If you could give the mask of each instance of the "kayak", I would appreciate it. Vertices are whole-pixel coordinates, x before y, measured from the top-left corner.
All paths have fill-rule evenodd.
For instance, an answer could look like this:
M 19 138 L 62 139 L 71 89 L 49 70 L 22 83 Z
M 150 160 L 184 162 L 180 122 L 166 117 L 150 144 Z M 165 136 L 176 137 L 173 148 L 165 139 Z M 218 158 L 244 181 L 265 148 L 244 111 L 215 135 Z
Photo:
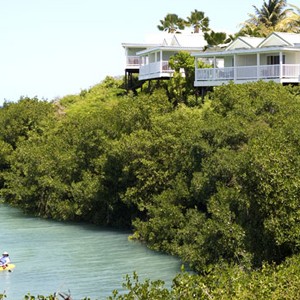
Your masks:
M 10 263 L 10 265 L 9 263 L 6 267 L 2 268 L 4 267 L 0 267 L 0 272 L 3 271 L 10 271 L 15 268 L 15 265 Z

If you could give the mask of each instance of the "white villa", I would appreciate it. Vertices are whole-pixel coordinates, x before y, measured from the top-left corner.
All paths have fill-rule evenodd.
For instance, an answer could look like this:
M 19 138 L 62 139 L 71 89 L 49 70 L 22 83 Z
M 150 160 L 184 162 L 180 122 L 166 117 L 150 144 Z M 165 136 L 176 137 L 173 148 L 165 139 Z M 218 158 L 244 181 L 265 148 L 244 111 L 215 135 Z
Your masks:
M 141 64 L 141 58 L 137 54 L 138 52 L 151 48 L 156 47 L 162 44 L 163 37 L 159 36 L 155 35 L 157 36 L 148 36 L 146 41 L 143 43 L 122 43 L 122 45 L 125 51 L 125 58 L 126 56 L 125 65 L 125 71 L 136 70 L 138 74 L 138 72 Z
M 265 38 L 245 37 L 239 37 L 230 44 L 222 51 L 210 51 L 191 53 L 195 58 L 195 76 L 194 87 L 210 87 L 225 84 L 231 81 L 238 84 L 247 82 L 263 80 L 267 81 L 272 80 L 281 84 L 300 83 L 300 34 L 274 32 Z M 197 60 L 212 61 L 212 68 L 197 68 Z M 220 68 L 220 60 L 224 61 L 223 62 Z
M 202 34 L 169 34 L 165 35 L 164 39 L 161 45 L 138 52 L 137 54 L 141 59 L 141 64 L 139 72 L 139 80 L 157 79 L 164 78 L 170 78 L 174 71 L 169 66 L 169 61 L 170 57 L 182 51 L 186 51 L 190 53 L 194 52 L 198 53 L 203 52 L 203 47 L 207 44 Z
M 170 78 L 174 71 L 169 68 L 169 60 L 171 56 L 176 54 L 181 51 L 186 51 L 190 53 L 195 53 L 202 52 L 206 42 L 202 34 L 194 34 L 178 33 L 174 34 L 168 33 L 160 33 L 152 36 L 152 40 L 143 44 L 127 43 L 122 44 L 125 50 L 126 61 L 125 70 L 125 75 L 126 81 L 130 80 L 133 73 L 139 73 L 139 80 L 142 81 L 153 79 L 163 79 Z
M 125 65 L 125 77 L 126 85 L 128 85 L 128 81 L 132 82 L 132 74 L 137 73 L 139 73 L 139 71 L 141 63 L 141 58 L 137 55 L 137 51 L 138 52 L 145 50 L 149 48 L 152 48 L 160 45 L 160 42 L 156 41 L 147 41 L 149 42 L 141 43 L 122 43 L 122 45 L 125 50 L 125 58 L 126 56 Z

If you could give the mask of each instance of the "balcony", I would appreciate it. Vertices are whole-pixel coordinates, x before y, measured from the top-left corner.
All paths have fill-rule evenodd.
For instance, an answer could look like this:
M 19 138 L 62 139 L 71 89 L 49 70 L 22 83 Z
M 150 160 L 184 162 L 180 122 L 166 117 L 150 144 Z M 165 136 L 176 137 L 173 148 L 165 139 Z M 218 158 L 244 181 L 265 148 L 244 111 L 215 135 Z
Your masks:
M 140 66 L 139 75 L 139 79 L 142 80 L 152 79 L 165 77 L 169 77 L 173 74 L 174 70 L 171 69 L 168 61 L 157 61 L 159 62 L 155 62 L 143 65 Z
M 273 80 L 277 82 L 284 83 L 300 83 L 300 64 L 279 64 L 277 65 L 270 65 L 248 66 L 227 67 L 221 68 L 214 68 L 196 69 L 195 76 L 195 86 L 215 86 L 227 83 L 232 80 L 236 83 L 242 83 L 251 81 L 266 80 Z
M 126 59 L 126 69 L 139 69 L 141 61 L 141 58 L 138 56 L 127 56 Z

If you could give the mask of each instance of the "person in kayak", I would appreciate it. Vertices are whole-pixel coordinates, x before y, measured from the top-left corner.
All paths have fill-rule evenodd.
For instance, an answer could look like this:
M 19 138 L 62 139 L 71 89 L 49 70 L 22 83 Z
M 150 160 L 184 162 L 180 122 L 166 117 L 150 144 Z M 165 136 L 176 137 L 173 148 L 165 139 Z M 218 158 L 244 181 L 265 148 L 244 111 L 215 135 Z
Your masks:
M 4 268 L 11 262 L 8 252 L 4 251 L 1 258 L 0 259 L 0 267 L 3 267 Z

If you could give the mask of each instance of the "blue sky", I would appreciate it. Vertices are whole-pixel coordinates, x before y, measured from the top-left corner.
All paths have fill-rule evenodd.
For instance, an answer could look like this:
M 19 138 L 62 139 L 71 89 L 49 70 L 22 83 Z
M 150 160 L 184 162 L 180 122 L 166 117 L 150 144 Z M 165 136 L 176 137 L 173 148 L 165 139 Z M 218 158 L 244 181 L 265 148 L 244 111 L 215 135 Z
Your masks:
M 203 11 L 210 19 L 210 27 L 216 31 L 236 32 L 239 28 L 239 24 L 248 18 L 248 13 L 254 13 L 253 5 L 261 7 L 264 0 L 229 0 L 225 1 L 215 0 L 154 0 L 148 1 L 138 0 L 10 0 L 0 0 L 0 106 L 5 100 L 16 101 L 22 96 L 37 97 L 50 100 L 70 94 L 75 94 L 100 82 L 107 76 L 113 76 L 124 75 L 124 50 L 121 45 L 122 42 L 143 42 L 146 35 L 158 32 L 157 25 L 169 13 L 174 13 L 185 19 L 195 9 Z

